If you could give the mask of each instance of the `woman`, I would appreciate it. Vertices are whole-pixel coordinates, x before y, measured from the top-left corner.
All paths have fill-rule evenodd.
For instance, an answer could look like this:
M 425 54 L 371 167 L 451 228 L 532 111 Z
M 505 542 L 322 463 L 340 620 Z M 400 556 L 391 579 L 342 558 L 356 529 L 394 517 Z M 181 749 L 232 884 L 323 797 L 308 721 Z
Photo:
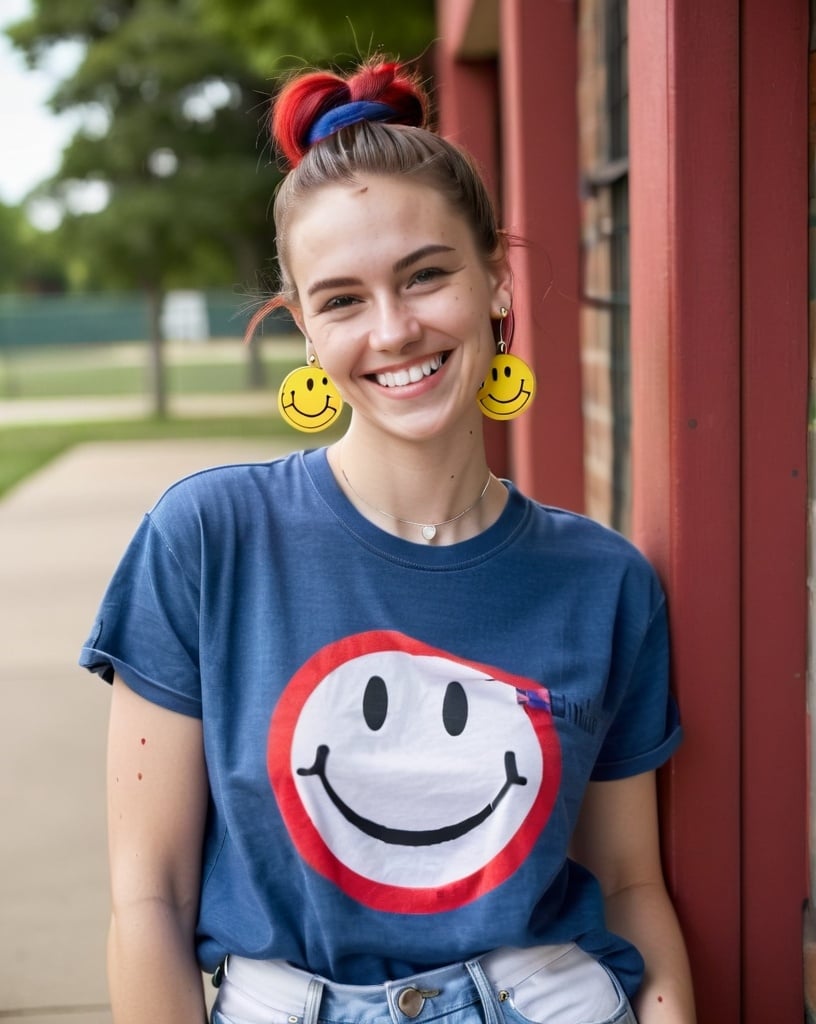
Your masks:
M 309 73 L 287 85 L 276 104 L 272 134 L 292 167 L 274 204 L 282 288 L 250 325 L 278 305 L 289 307 L 306 340 L 307 367 L 283 384 L 280 411 L 294 425 L 311 432 L 335 418 L 342 395 L 352 411 L 340 442 L 261 466 L 233 466 L 202 472 L 171 487 L 141 525 L 111 584 L 81 661 L 114 684 L 109 747 L 109 813 L 113 906 L 108 969 L 116 1022 L 200 1021 L 206 1016 L 199 971 L 213 972 L 220 986 L 213 1020 L 231 1022 L 465 1019 L 492 1024 L 622 1022 L 689 1024 L 694 1015 L 683 943 L 663 883 L 657 842 L 654 773 L 680 738 L 667 688 L 665 605 L 653 572 L 624 539 L 582 517 L 538 505 L 489 473 L 482 436 L 482 410 L 497 417 L 523 408 L 533 391 L 527 370 L 504 355 L 503 323 L 514 298 L 507 248 L 480 177 L 460 150 L 425 129 L 426 97 L 414 79 L 397 65 L 373 61 L 345 81 L 333 74 Z

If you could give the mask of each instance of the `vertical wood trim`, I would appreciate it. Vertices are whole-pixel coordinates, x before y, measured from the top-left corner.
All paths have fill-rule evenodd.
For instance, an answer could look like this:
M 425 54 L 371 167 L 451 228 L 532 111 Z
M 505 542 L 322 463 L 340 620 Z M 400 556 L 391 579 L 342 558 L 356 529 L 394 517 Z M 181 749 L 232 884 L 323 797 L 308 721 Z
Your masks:
M 440 133 L 468 150 L 477 162 L 498 208 L 499 146 L 498 78 L 496 62 L 491 60 L 467 61 L 458 58 L 457 49 L 473 0 L 446 0 L 437 5 L 439 38 L 434 57 L 437 91 L 437 111 Z M 485 418 L 484 429 L 488 463 L 498 476 L 510 476 L 509 443 L 509 426 Z
M 806 476 L 808 349 L 808 196 L 807 168 L 808 8 L 807 0 L 784 0 L 769 6 L 764 0 L 742 0 L 742 367 L 743 717 L 742 804 L 743 999 L 745 1024 L 802 1021 L 802 907 L 807 895 L 806 770 Z
M 662 776 L 664 852 L 668 876 L 689 947 L 701 1021 L 733 1024 L 740 1020 L 740 692 L 739 688 L 740 498 L 740 374 L 738 0 L 629 0 L 633 436 L 633 530 L 636 541 L 657 566 L 667 589 L 672 633 L 673 680 L 686 730 L 686 743 Z
M 524 242 L 513 251 L 515 333 L 512 349 L 534 367 L 538 381 L 537 397 L 528 411 L 512 424 L 511 454 L 514 478 L 530 496 L 581 511 L 584 503 L 583 438 L 579 336 L 580 299 L 580 221 L 576 100 L 577 28 L 573 4 L 533 0 L 502 0 L 500 11 L 504 225 Z

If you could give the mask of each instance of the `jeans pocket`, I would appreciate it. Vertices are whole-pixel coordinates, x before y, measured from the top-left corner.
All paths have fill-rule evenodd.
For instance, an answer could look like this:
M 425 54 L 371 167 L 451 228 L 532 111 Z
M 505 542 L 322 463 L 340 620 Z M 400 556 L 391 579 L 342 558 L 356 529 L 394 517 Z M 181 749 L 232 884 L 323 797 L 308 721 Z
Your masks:
M 576 946 L 572 946 L 563 955 L 535 970 L 505 989 L 499 984 L 499 1004 L 507 1024 L 638 1024 L 625 993 L 616 978 L 600 963 Z

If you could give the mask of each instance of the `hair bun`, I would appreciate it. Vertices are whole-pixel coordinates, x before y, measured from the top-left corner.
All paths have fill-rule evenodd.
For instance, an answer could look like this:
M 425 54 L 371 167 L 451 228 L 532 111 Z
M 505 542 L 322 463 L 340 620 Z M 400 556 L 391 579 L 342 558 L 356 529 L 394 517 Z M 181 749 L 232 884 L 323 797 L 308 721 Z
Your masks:
M 274 104 L 271 121 L 271 133 L 274 141 L 290 165 L 294 168 L 313 144 L 346 126 L 364 120 L 384 120 L 390 123 L 426 127 L 428 105 L 427 95 L 415 76 L 398 63 L 379 60 L 366 63 L 347 77 L 332 72 L 318 71 L 308 72 L 295 78 L 285 85 Z

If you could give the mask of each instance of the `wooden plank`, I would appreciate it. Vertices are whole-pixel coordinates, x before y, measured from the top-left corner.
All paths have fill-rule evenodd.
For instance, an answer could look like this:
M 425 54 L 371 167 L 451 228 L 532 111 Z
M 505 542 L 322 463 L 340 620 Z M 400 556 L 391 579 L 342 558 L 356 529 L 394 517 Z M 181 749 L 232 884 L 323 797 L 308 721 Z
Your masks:
M 635 539 L 658 567 L 668 591 L 673 650 L 673 678 L 686 731 L 686 743 L 662 778 L 664 852 L 668 876 L 690 951 L 700 1018 L 704 1024 L 736 1024 L 740 1019 L 740 710 L 739 615 L 740 571 L 739 141 L 737 0 L 629 0 L 633 415 L 633 528 Z
M 465 147 L 475 159 L 483 174 L 492 196 L 498 205 L 499 151 L 498 79 L 496 61 L 462 59 L 460 43 L 474 0 L 447 0 L 438 6 L 438 42 L 434 51 L 438 124 L 441 135 Z M 509 431 L 507 425 L 485 419 L 485 438 L 488 462 L 493 472 L 500 476 L 508 476 L 510 472 L 509 455 Z
M 514 250 L 515 290 L 515 335 L 512 349 L 535 368 L 539 391 L 529 411 L 513 423 L 511 445 L 513 475 L 523 490 L 535 498 L 581 511 L 584 503 L 582 389 L 579 342 L 580 234 L 577 123 L 575 104 L 577 65 L 576 21 L 572 4 L 521 0 L 503 0 L 500 6 L 502 136 L 504 226 L 524 243 Z
M 743 458 L 742 462 L 743 614 L 743 718 L 742 809 L 743 999 L 745 1024 L 800 1022 L 803 1015 L 802 946 L 802 907 L 807 895 L 806 773 L 806 459 L 808 358 L 808 192 L 807 171 L 808 5 L 806 0 L 782 0 L 770 6 L 763 0 L 742 0 L 742 210 Z

